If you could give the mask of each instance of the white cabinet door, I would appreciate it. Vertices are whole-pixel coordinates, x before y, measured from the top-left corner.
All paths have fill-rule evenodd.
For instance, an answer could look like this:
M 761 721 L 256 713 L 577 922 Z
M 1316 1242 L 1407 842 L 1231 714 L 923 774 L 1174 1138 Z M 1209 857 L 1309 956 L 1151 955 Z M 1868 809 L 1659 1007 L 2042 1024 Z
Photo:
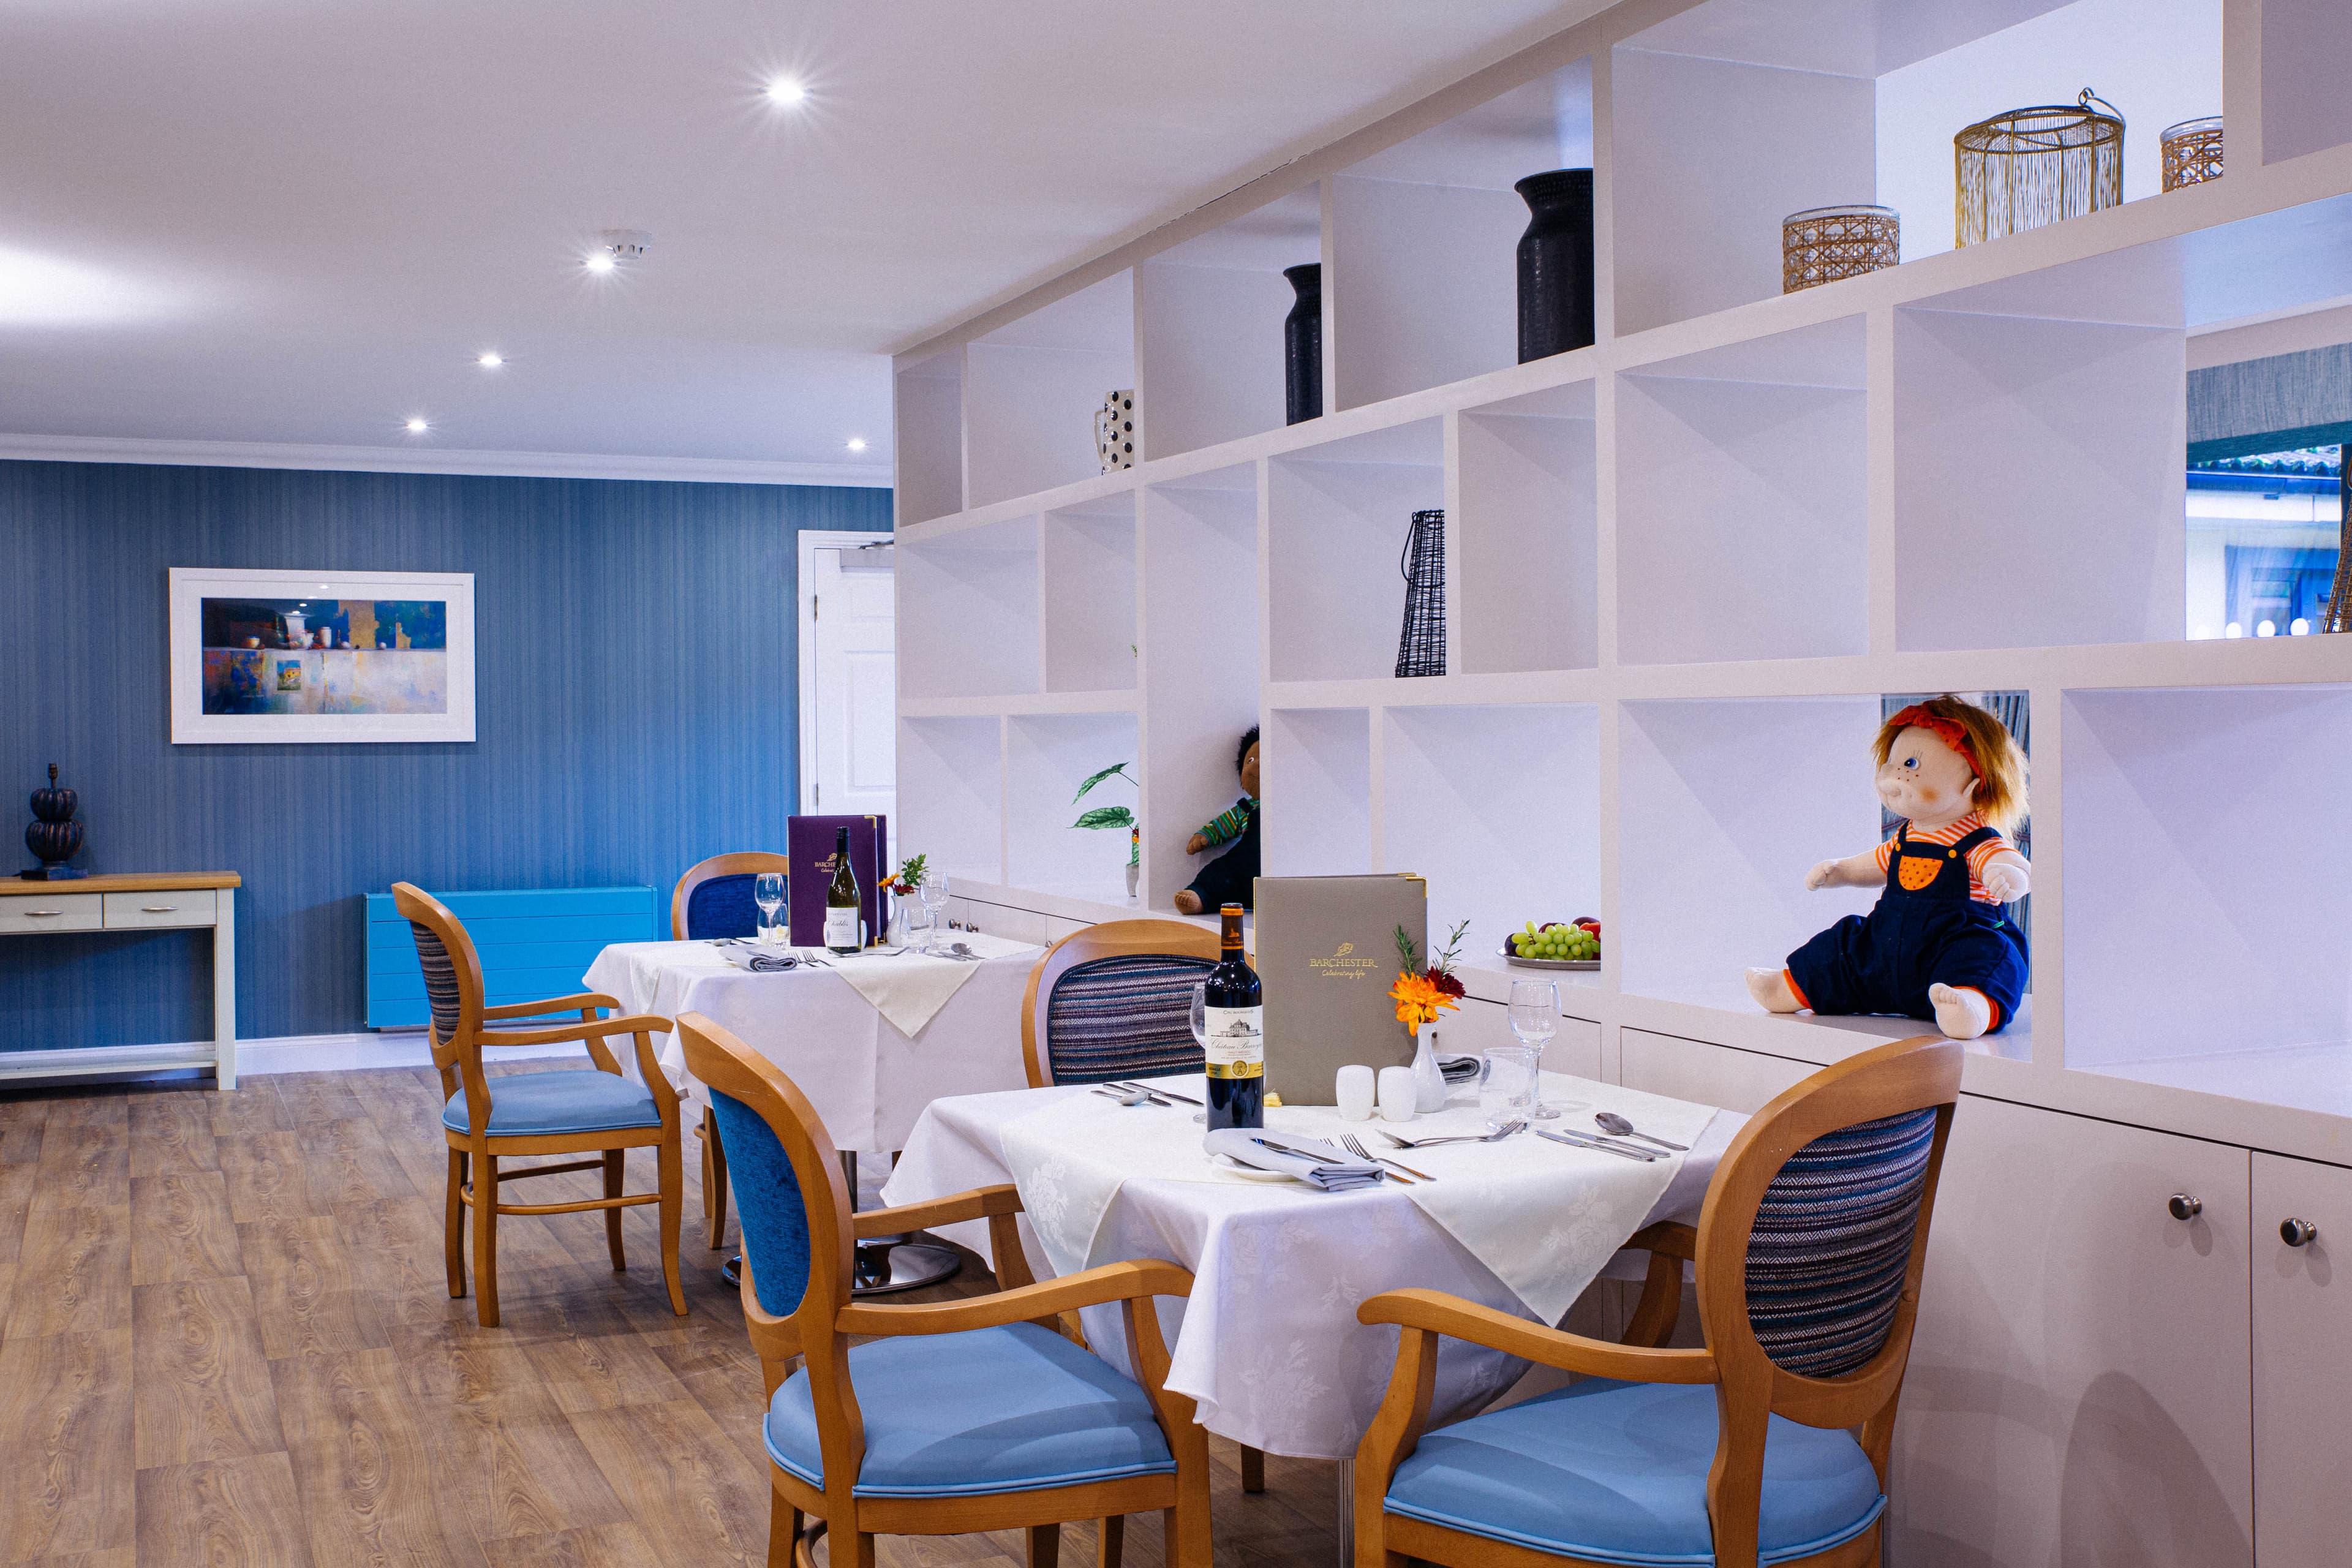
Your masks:
M 2249 1163 L 2245 1150 L 1968 1096 L 1958 1107 L 1934 1215 L 1919 1318 L 1897 1426 L 1892 1476 L 1893 1568 L 2242 1568 L 2252 1562 L 2252 1485 L 2248 1268 Z M 2176 1193 L 2202 1203 L 2194 1219 L 2178 1220 L 2167 1209 Z
M 2252 1320 L 2256 1539 L 2262 1568 L 2337 1568 L 2352 1552 L 2352 1474 L 2346 1456 L 2352 1451 L 2352 1277 L 2336 1278 L 2331 1252 L 2342 1250 L 2352 1264 L 2352 1170 L 2258 1152 L 2252 1155 Z M 2279 1227 L 2293 1219 L 2316 1226 L 2316 1237 L 2298 1247 L 2282 1237 Z

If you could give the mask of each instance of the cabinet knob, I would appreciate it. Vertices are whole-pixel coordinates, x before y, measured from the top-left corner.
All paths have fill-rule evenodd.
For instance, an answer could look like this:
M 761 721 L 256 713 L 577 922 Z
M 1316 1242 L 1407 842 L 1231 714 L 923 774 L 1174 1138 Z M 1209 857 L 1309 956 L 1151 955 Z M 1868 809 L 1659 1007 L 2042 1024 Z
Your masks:
M 2319 1233 L 2317 1226 L 2306 1220 L 2290 1217 L 2280 1225 L 2280 1234 L 2282 1240 L 2290 1247 L 2302 1247 L 2315 1240 Z
M 2184 1193 L 2177 1193 L 2169 1199 L 2167 1206 L 2171 1215 L 2178 1220 L 2188 1221 L 2200 1214 L 2202 1206 L 2201 1200 L 2193 1195 Z

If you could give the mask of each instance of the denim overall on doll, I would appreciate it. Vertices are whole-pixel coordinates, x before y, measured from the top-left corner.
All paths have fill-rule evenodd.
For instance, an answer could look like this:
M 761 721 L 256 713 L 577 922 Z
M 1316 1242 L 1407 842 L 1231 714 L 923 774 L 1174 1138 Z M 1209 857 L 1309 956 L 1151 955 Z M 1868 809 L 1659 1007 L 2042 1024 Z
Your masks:
M 1927 990 L 1933 983 L 1979 990 L 1993 1003 L 1996 1013 L 1989 1033 L 2004 1029 L 2014 1016 L 2027 979 L 2027 942 L 2000 908 L 1970 898 L 1969 854 L 1996 834 L 1982 826 L 1951 846 L 1909 846 L 1906 825 L 1897 832 L 1883 896 L 1867 916 L 1849 916 L 1819 933 L 1788 957 L 1787 968 L 1801 1001 L 1818 1015 L 1889 1014 L 1933 1019 Z

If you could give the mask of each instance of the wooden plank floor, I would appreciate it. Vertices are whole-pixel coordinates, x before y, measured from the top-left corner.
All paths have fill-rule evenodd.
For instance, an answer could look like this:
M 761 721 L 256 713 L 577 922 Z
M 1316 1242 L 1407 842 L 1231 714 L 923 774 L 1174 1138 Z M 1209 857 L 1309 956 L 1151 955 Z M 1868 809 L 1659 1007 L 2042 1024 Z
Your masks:
M 505 1218 L 499 1231 L 502 1327 L 479 1329 L 471 1301 L 446 1295 L 440 1216 L 446 1167 L 436 1079 L 424 1068 L 250 1078 L 228 1095 L 192 1084 L 23 1091 L 0 1097 L 0 1563 L 68 1568 L 541 1568 L 677 1563 L 709 1568 L 765 1563 L 769 1486 L 760 1438 L 761 1379 L 735 1297 L 702 1243 L 696 1144 L 688 1137 L 687 1319 L 667 1310 L 651 1207 L 627 1210 L 628 1272 L 611 1271 L 600 1215 Z M 1213 1439 L 1218 1564 L 1330 1563 L 1336 1466 L 1269 1458 L 1266 1493 L 1241 1493 L 1234 1447 Z M 895 1568 L 1022 1563 L 1016 1534 L 886 1540 L 880 1557 Z M 1145 1568 L 1162 1561 L 1157 1517 L 1131 1521 L 1126 1560 Z M 1093 1562 L 1092 1527 L 1066 1530 L 1064 1562 Z M 976 1259 L 943 1296 L 993 1288 Z M 631 1191 L 652 1182 L 650 1152 L 631 1155 Z M 592 1175 L 548 1177 L 531 1195 L 568 1184 L 590 1196 Z

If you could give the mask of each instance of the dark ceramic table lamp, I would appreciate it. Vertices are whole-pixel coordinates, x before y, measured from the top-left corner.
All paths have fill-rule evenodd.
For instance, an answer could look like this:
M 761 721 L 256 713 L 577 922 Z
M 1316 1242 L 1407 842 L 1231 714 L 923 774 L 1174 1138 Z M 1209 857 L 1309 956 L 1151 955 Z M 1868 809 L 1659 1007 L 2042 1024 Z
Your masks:
M 48 768 L 49 787 L 35 790 L 29 802 L 36 819 L 26 830 L 25 841 L 28 849 L 43 863 L 39 868 L 20 873 L 23 879 L 57 880 L 86 878 L 88 871 L 69 868 L 64 863 L 79 851 L 83 840 L 82 826 L 73 818 L 79 802 L 75 792 L 57 786 L 58 769 L 53 763 Z

